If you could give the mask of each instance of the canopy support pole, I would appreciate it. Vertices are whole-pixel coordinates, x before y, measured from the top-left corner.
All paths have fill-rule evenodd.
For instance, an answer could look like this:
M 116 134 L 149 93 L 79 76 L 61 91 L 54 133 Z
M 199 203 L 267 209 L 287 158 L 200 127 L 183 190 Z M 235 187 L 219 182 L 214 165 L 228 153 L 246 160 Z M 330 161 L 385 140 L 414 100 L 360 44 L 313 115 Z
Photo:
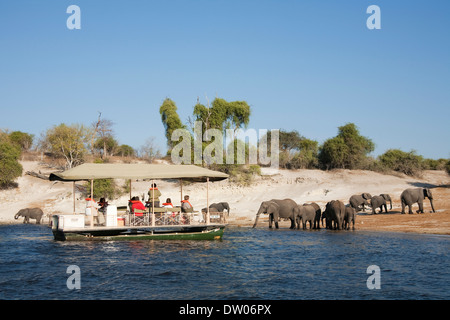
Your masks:
M 152 178 L 152 211 L 151 218 L 152 220 L 151 225 L 154 226 L 155 226 L 155 219 L 154 202 L 154 189 L 155 189 L 154 185 L 154 181 Z
M 182 200 L 183 202 L 183 189 L 182 185 L 183 183 L 182 179 L 179 179 L 180 183 L 180 191 L 181 197 L 180 202 L 180 204 Z
M 94 212 L 93 208 L 94 210 L 93 206 L 90 211 L 91 215 L 90 216 L 90 227 L 93 228 L 94 226 Z M 93 202 L 93 179 L 90 180 L 91 184 L 91 189 L 90 198 Z
M 130 178 L 129 182 L 130 180 L 130 193 L 129 198 L 131 201 L 132 195 L 132 181 Z
M 206 222 L 208 224 L 210 224 L 210 219 L 209 202 L 209 177 L 207 177 L 207 205 Z
M 75 192 L 75 181 L 73 181 L 73 214 L 75 214 L 75 197 L 76 199 Z

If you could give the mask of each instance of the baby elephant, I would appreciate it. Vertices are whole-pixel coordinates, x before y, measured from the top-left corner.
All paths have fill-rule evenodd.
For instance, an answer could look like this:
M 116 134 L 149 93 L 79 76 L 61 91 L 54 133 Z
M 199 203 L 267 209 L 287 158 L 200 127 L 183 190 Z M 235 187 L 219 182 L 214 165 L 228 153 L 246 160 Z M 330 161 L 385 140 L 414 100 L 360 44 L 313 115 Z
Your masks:
M 348 204 L 345 208 L 345 212 L 344 216 L 343 227 L 344 230 L 349 230 L 350 228 L 350 224 L 352 224 L 352 230 L 355 230 L 355 226 L 356 210 L 352 207 L 349 205 Z
M 383 211 L 383 206 L 384 206 L 386 214 L 388 212 L 387 209 L 387 201 L 391 202 L 390 203 L 390 210 L 392 210 L 392 201 L 390 196 L 388 195 L 390 194 L 380 194 L 379 196 L 375 196 L 371 198 L 371 200 L 372 214 L 376 214 L 375 208 L 380 208 L 380 213 L 384 212 Z
M 294 207 L 294 219 L 297 224 L 297 229 L 301 228 L 300 227 L 300 222 L 304 223 L 303 224 L 303 228 L 305 231 L 307 222 L 309 222 L 310 226 L 310 229 L 313 229 L 320 228 L 319 223 L 320 225 L 320 209 L 321 208 L 316 205 L 306 204 L 302 205 L 298 205 L 295 209 Z
M 29 220 L 30 219 L 34 219 L 36 220 L 36 224 L 40 224 L 41 219 L 44 213 L 43 212 L 40 208 L 25 208 L 27 209 L 22 209 L 18 211 L 14 217 L 16 219 L 18 219 L 20 217 L 24 217 L 24 222 L 22 223 L 30 223 Z

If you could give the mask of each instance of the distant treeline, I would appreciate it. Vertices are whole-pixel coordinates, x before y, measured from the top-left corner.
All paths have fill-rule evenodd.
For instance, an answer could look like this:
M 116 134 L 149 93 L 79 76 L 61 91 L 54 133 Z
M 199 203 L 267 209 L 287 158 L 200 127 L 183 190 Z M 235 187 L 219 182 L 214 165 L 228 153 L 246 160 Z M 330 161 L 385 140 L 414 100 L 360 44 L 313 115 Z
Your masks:
M 23 169 L 19 162 L 22 153 L 33 149 L 60 163 L 66 170 L 85 162 L 108 162 L 111 156 L 119 157 L 124 161 L 132 161 L 136 158 L 150 162 L 157 158 L 163 157 L 150 136 L 138 150 L 117 141 L 113 128 L 113 122 L 98 115 L 98 119 L 89 126 L 78 124 L 59 124 L 47 129 L 36 142 L 33 135 L 19 131 L 11 132 L 0 130 L 0 188 L 14 186 L 15 179 L 22 175 Z M 446 170 L 450 175 L 450 159 L 427 159 L 413 151 L 406 152 L 398 149 L 391 149 L 376 158 L 369 155 L 376 149 L 372 139 L 362 136 L 354 123 L 348 123 L 338 128 L 337 135 L 320 144 L 315 140 L 305 138 L 296 130 L 289 131 L 281 129 L 279 133 L 279 167 L 286 169 L 358 169 L 385 172 L 396 171 L 412 176 L 419 175 L 424 170 Z M 170 153 L 177 141 L 171 141 L 172 133 L 177 129 L 186 129 L 192 133 L 194 121 L 202 121 L 202 130 L 217 129 L 224 133 L 226 129 L 231 129 L 235 132 L 249 124 L 252 108 L 244 101 L 229 101 L 216 97 L 211 103 L 204 105 L 199 102 L 194 106 L 192 115 L 184 125 L 180 119 L 175 102 L 170 99 L 165 99 L 159 109 L 167 140 L 168 152 L 165 158 L 170 161 Z M 260 164 L 247 164 L 243 165 L 233 164 L 211 164 L 211 168 L 229 173 L 236 182 L 248 182 L 253 175 L 260 172 Z M 258 148 L 235 138 L 226 149 L 230 147 L 236 148 L 238 143 L 245 144 L 246 154 L 250 148 Z M 270 144 L 271 139 L 268 135 L 266 140 Z

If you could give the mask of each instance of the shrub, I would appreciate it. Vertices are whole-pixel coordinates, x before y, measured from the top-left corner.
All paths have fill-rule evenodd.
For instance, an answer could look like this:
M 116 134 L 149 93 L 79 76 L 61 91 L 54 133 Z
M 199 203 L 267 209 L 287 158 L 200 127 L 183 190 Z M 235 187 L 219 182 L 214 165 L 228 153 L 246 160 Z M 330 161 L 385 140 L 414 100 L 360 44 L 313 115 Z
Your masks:
M 374 150 L 375 146 L 371 140 L 365 137 L 360 135 L 359 131 L 356 125 L 352 123 L 349 123 L 338 128 L 338 134 L 336 137 L 326 140 L 320 149 L 319 156 L 320 166 L 326 169 L 338 168 L 349 169 L 358 169 L 365 165 L 368 154 Z
M 422 170 L 422 166 L 423 160 L 422 156 L 416 154 L 415 151 L 405 152 L 398 149 L 390 149 L 383 154 L 379 156 L 379 160 L 383 166 L 392 170 L 396 171 L 412 176 L 418 175 Z
M 21 153 L 19 147 L 7 142 L 2 142 L 0 145 L 0 188 L 5 188 L 11 186 L 16 178 L 20 177 L 22 175 L 23 167 L 18 161 Z
M 445 169 L 448 175 L 449 174 L 450 176 L 450 160 L 446 163 L 445 168 Z

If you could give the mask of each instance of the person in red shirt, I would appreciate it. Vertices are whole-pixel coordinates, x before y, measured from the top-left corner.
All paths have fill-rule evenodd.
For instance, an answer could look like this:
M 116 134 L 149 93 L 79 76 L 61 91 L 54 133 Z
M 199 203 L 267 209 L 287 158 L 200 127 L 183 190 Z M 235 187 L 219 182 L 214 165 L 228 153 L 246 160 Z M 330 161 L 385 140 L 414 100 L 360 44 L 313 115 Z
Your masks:
M 135 209 L 143 210 L 145 211 L 146 209 L 142 202 L 139 199 L 139 197 L 134 197 L 130 200 L 131 208 L 131 212 L 134 213 L 135 213 Z

